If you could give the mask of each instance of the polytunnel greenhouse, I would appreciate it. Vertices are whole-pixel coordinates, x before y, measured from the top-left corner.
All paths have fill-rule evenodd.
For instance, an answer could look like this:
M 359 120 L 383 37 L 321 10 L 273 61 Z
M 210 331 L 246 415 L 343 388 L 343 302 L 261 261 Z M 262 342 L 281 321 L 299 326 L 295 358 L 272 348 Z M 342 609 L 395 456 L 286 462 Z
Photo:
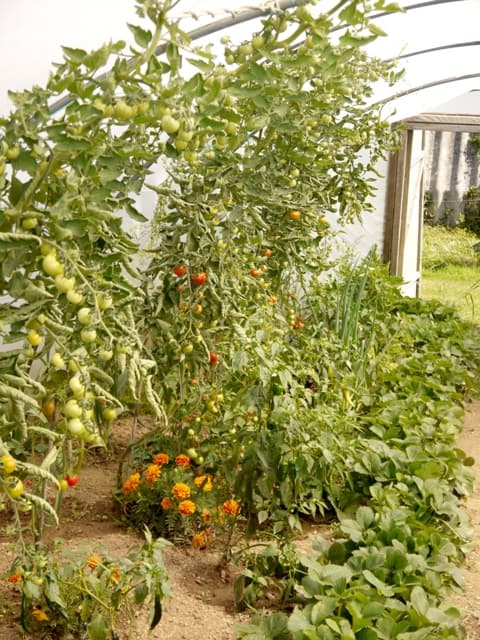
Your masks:
M 176 640 L 474 640 L 480 637 L 478 482 L 479 430 L 480 138 L 479 3 L 475 0 L 339 0 L 252 2 L 165 0 L 2 1 L 0 7 L 0 521 L 0 639 L 114 640 L 149 637 Z

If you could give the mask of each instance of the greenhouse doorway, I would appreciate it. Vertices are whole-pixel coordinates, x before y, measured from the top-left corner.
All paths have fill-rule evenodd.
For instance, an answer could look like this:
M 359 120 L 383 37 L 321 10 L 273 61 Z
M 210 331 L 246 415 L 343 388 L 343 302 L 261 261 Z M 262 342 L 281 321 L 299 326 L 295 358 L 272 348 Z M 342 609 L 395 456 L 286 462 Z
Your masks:
M 425 202 L 425 155 L 427 144 L 427 132 L 462 132 L 476 135 L 480 134 L 480 114 L 423 113 L 398 123 L 401 127 L 401 145 L 398 151 L 391 155 L 388 167 L 386 197 L 386 207 L 384 237 L 384 261 L 390 265 L 390 273 L 403 279 L 404 283 L 402 290 L 404 294 L 413 297 L 419 297 L 421 292 L 421 282 L 424 214 Z

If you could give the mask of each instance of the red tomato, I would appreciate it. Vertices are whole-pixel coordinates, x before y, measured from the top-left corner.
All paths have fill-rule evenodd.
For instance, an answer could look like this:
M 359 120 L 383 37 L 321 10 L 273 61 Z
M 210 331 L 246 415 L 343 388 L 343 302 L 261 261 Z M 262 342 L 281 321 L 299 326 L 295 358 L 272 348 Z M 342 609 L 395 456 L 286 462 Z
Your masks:
M 71 487 L 75 486 L 78 482 L 79 480 L 77 475 L 71 476 L 67 474 L 65 479 L 69 487 Z
M 209 355 L 209 360 L 210 364 L 218 364 L 219 360 L 217 354 L 214 352 L 210 352 Z
M 173 273 L 177 276 L 179 277 L 184 276 L 187 270 L 186 266 L 182 264 L 177 266 L 173 269 Z
M 256 269 L 251 269 L 250 271 L 250 275 L 253 277 L 259 277 L 261 274 L 260 270 Z
M 272 250 L 268 248 L 265 248 L 263 252 L 263 256 L 267 257 L 267 258 L 272 256 Z
M 192 277 L 192 281 L 195 285 L 199 286 L 205 284 L 207 280 L 207 273 L 202 271 L 197 273 Z

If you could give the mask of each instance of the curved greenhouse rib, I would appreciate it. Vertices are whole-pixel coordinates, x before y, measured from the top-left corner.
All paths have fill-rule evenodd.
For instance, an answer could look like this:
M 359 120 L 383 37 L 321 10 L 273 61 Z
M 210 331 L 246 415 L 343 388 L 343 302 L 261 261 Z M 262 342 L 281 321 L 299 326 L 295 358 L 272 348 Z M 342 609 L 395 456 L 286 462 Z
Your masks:
M 402 11 L 406 12 L 410 10 L 420 9 L 422 8 L 444 4 L 448 4 L 454 2 L 463 2 L 466 0 L 428 0 L 423 2 L 419 2 L 409 5 L 402 7 Z M 369 16 L 373 19 L 380 17 L 387 16 L 393 14 L 390 12 L 380 12 Z
M 416 51 L 409 53 L 403 54 L 393 59 L 402 59 L 412 57 L 419 55 L 426 54 L 438 51 L 459 48 L 474 46 L 480 46 L 480 41 L 472 41 L 468 42 L 463 42 L 445 45 L 442 45 L 434 47 Z
M 420 2 L 409 5 L 402 7 L 400 11 L 396 13 L 391 11 L 385 11 L 376 13 L 368 14 L 369 19 L 373 20 L 378 18 L 401 14 L 410 11 L 434 6 L 438 5 L 447 4 L 455 2 L 464 2 L 467 0 L 427 0 L 429 1 Z M 332 31 L 344 29 L 349 27 L 341 25 L 343 26 L 335 27 Z
M 372 106 L 377 105 L 386 104 L 392 101 L 406 96 L 415 93 L 437 86 L 454 82 L 476 78 L 480 78 L 480 72 L 441 79 L 437 80 L 404 90 L 379 101 L 372 103 Z
M 248 7 L 244 9 L 240 8 L 237 12 L 232 11 L 230 16 L 225 17 L 208 24 L 197 28 L 188 33 L 189 38 L 193 41 L 244 22 L 247 22 L 276 11 L 288 9 L 306 3 L 306 0 L 277 0 L 270 5 L 263 5 L 257 8 Z M 415 3 L 402 8 L 403 12 L 431 6 L 445 4 L 455 2 L 463 2 L 466 0 L 427 0 L 427 1 Z M 71 98 L 67 95 L 53 103 L 49 108 L 52 115 L 66 106 L 71 102 Z M 381 17 L 395 15 L 390 12 L 380 12 L 369 16 L 373 19 Z M 165 52 L 165 45 L 160 45 L 154 53 L 158 56 Z M 95 79 L 101 81 L 107 77 L 109 72 L 105 72 Z M 347 27 L 343 26 L 336 29 L 342 29 Z
M 245 22 L 279 11 L 305 4 L 306 0 L 278 0 L 269 6 L 263 5 L 257 8 L 252 8 L 240 9 L 236 12 L 232 11 L 230 16 L 225 17 L 206 25 L 196 28 L 187 34 L 192 41 L 236 25 Z M 52 115 L 66 106 L 71 102 L 71 97 L 68 95 L 53 103 L 48 109 Z M 164 53 L 166 49 L 166 44 L 161 44 L 155 51 L 155 55 L 158 56 Z M 96 81 L 101 81 L 108 77 L 108 71 L 96 77 Z

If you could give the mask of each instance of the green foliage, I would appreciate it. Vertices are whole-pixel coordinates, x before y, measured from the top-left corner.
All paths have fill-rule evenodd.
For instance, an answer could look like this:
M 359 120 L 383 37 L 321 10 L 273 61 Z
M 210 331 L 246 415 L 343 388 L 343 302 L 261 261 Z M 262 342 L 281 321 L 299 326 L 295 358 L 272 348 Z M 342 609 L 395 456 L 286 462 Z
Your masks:
M 283 597 L 303 600 L 288 620 L 280 614 L 244 628 L 245 637 L 353 639 L 460 637 L 452 621 L 456 613 L 440 604 L 448 588 L 459 582 L 457 567 L 470 531 L 461 510 L 461 498 L 471 489 L 470 459 L 456 447 L 463 394 L 472 388 L 480 360 L 478 337 L 451 312 L 436 304 L 404 300 L 373 252 L 357 265 L 344 261 L 329 278 L 331 230 L 369 211 L 376 164 L 397 142 L 379 107 L 364 108 L 375 80 L 396 81 L 395 66 L 367 57 L 361 46 L 383 33 L 367 18 L 369 10 L 397 10 L 383 2 L 341 1 L 325 16 L 306 6 L 268 15 L 250 42 L 226 42 L 222 60 L 196 47 L 168 16 L 169 3 L 138 2 L 138 14 L 151 20 L 151 27 L 129 25 L 136 44 L 128 51 L 121 41 L 90 52 L 67 47 L 46 88 L 11 95 L 16 109 L 0 122 L 0 248 L 2 293 L 12 298 L 1 321 L 0 388 L 1 484 L 24 546 L 17 567 L 52 573 L 24 583 L 24 614 L 33 603 L 58 625 L 80 604 L 86 612 L 83 628 L 94 640 L 114 629 L 114 611 L 131 593 L 138 604 L 149 596 L 153 604 L 152 627 L 160 620 L 165 578 L 150 538 L 146 559 L 126 558 L 112 587 L 112 560 L 87 568 L 77 563 L 39 565 L 23 539 L 32 533 L 38 554 L 45 526 L 56 519 L 66 478 L 79 471 L 87 446 L 108 446 L 112 420 L 118 412 L 150 410 L 156 419 L 152 437 L 129 448 L 121 466 L 119 499 L 130 522 L 149 522 L 155 532 L 205 545 L 210 535 L 201 508 L 228 522 L 227 557 L 233 549 L 233 527 L 240 508 L 248 536 L 260 528 L 286 535 L 300 526 L 302 516 L 317 518 L 334 512 L 339 520 L 335 542 L 297 564 L 287 546 L 252 557 L 244 572 L 239 601 L 249 605 L 272 583 L 260 574 L 272 570 Z M 158 196 L 152 226 L 136 206 L 136 198 L 145 185 Z M 140 253 L 135 232 L 126 232 L 121 213 L 133 219 L 151 240 Z M 154 461 L 157 453 L 168 453 L 171 460 L 190 451 L 188 465 Z M 167 178 L 154 185 L 149 168 L 160 162 Z M 70 97 L 64 110 L 52 114 L 52 100 Z M 28 531 L 21 527 L 20 511 L 33 512 Z M 74 575 L 70 601 L 60 587 Z M 158 506 L 168 496 L 175 509 Z M 194 71 L 188 78 L 181 70 L 187 63 Z M 344 27 L 338 42 L 330 33 Z M 104 66 L 109 71 L 91 81 Z
M 323 466 L 325 499 L 338 512 L 333 542 L 318 538 L 313 555 L 303 555 L 291 562 L 288 576 L 276 586 L 278 591 L 302 603 L 277 623 L 278 637 L 296 639 L 317 638 L 464 638 L 457 620 L 459 612 L 444 601 L 451 591 L 462 586 L 460 566 L 471 535 L 471 526 L 463 508 L 463 498 L 473 490 L 472 459 L 456 446 L 456 438 L 462 426 L 464 393 L 474 391 L 480 363 L 480 343 L 476 331 L 439 303 L 403 298 L 377 270 L 370 267 L 369 274 L 379 296 L 371 296 L 368 278 L 360 307 L 370 321 L 360 323 L 369 339 L 366 351 L 370 366 L 362 365 L 363 377 L 355 376 L 356 385 L 350 398 L 356 410 L 348 413 L 348 431 L 340 414 L 333 425 L 339 449 L 329 466 L 323 458 L 317 458 L 317 468 Z M 345 380 L 352 356 L 359 357 L 358 345 L 352 342 L 346 354 L 334 347 L 330 356 L 340 380 Z M 238 628 L 241 638 L 276 638 L 263 620 Z M 257 561 L 254 582 L 247 595 L 260 597 L 263 567 L 267 575 L 263 577 L 264 589 L 272 583 L 271 567 Z M 335 282 L 340 302 L 352 286 L 352 272 Z
M 230 532 L 236 520 L 240 506 L 232 499 L 222 478 L 211 469 L 201 466 L 203 461 L 195 448 L 191 438 L 191 446 L 183 452 L 177 448 L 179 444 L 178 438 L 166 438 L 150 437 L 131 446 L 131 456 L 128 460 L 128 472 L 121 476 L 116 498 L 123 514 L 124 520 L 142 530 L 146 525 L 155 535 L 164 537 L 178 544 L 191 543 L 194 547 L 203 549 L 211 543 L 214 535 L 220 532 Z
M 464 214 L 462 226 L 473 233 L 478 237 L 480 236 L 480 203 L 478 193 L 478 187 L 472 187 L 464 194 L 463 201 L 463 214 Z
M 246 414 L 260 412 L 277 378 L 290 386 L 296 375 L 279 360 L 278 371 L 270 372 L 270 349 L 284 349 L 266 325 L 296 331 L 304 326 L 293 299 L 309 271 L 317 275 L 328 266 L 326 239 L 331 233 L 326 212 L 346 223 L 368 209 L 376 163 L 397 140 L 377 107 L 364 108 L 374 80 L 395 81 L 395 66 L 367 56 L 361 46 L 382 33 L 367 17 L 371 3 L 342 2 L 327 15 L 317 15 L 307 6 L 268 15 L 250 42 L 225 43 L 223 59 L 193 45 L 177 23 L 167 17 L 172 3 L 143 2 L 136 7 L 146 25 L 128 25 L 136 42 L 129 50 L 124 42 L 112 42 L 90 52 L 66 46 L 46 86 L 10 95 L 15 109 L 0 121 L 0 248 L 2 293 L 12 300 L 0 314 L 3 347 L 0 363 L 1 453 L 12 453 L 18 461 L 19 481 L 32 483 L 32 492 L 4 489 L 13 510 L 31 506 L 34 541 L 41 542 L 45 527 L 55 521 L 61 501 L 61 484 L 66 475 L 79 472 L 87 448 L 108 446 L 112 418 L 120 412 L 150 410 L 165 431 L 193 412 L 201 416 L 202 440 L 210 463 L 220 461 L 209 449 L 222 441 L 222 431 L 237 429 Z M 158 195 L 153 231 L 135 202 L 145 185 Z M 127 231 L 123 218 L 129 216 L 153 240 L 141 253 L 135 231 Z M 160 184 L 150 184 L 150 166 L 160 162 L 169 176 Z M 329 34 L 337 26 L 347 27 L 338 43 Z M 223 421 L 223 404 L 229 398 L 232 414 Z M 224 390 L 224 370 L 234 383 Z M 244 334 L 256 342 L 242 349 Z M 186 274 L 172 273 L 181 260 Z M 227 473 L 234 474 L 232 451 Z M 182 70 L 188 64 L 195 71 L 190 76 Z
M 118 559 L 109 557 L 103 549 L 78 549 L 74 552 L 68 552 L 60 541 L 53 551 L 30 547 L 17 557 L 10 570 L 8 580 L 15 585 L 21 595 L 21 626 L 30 634 L 54 633 L 56 638 L 68 631 L 72 637 L 94 640 L 118 637 L 117 630 L 120 623 L 124 626 L 127 619 L 131 631 L 135 626 L 135 619 L 141 606 L 149 605 L 152 630 L 158 623 L 161 616 L 161 600 L 170 595 L 162 551 L 168 543 L 163 540 L 153 540 L 150 532 L 146 529 L 144 545 L 132 548 L 124 557 Z

